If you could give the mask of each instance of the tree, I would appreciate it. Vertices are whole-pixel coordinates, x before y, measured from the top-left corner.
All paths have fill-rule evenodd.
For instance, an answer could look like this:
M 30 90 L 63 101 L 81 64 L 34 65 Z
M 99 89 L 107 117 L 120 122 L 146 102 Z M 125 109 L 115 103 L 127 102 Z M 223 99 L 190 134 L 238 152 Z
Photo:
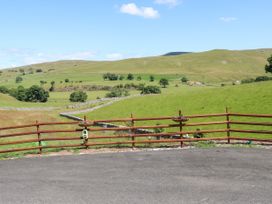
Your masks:
M 141 76 L 137 76 L 137 80 L 139 81 L 142 80 Z
M 4 86 L 0 86 L 0 93 L 6 94 L 9 93 L 9 89 L 8 88 Z
M 21 76 L 17 76 L 15 81 L 17 82 L 15 83 L 20 83 L 24 80 L 23 79 Z
M 39 68 L 40 69 L 36 69 L 36 72 L 39 73 L 43 72 L 43 70 Z
M 187 77 L 185 76 L 181 78 L 181 82 L 184 83 L 188 82 L 189 81 Z
M 255 82 L 266 81 L 271 80 L 270 77 L 266 76 L 259 76 L 255 78 Z
M 71 93 L 70 97 L 70 101 L 73 102 L 85 102 L 87 100 L 88 96 L 86 93 L 87 92 L 80 91 L 76 91 L 72 93 Z
M 156 86 L 152 86 L 150 85 L 145 87 L 144 87 L 141 92 L 141 94 L 160 94 L 161 92 L 160 87 Z
M 40 83 L 41 87 L 42 86 L 47 83 L 47 81 L 41 80 Z
M 128 81 L 129 80 L 133 80 L 134 78 L 133 74 L 129 73 L 127 76 Z
M 67 77 L 65 80 L 65 83 L 68 83 L 70 81 Z
M 106 95 L 107 98 L 112 98 L 116 97 L 129 96 L 129 94 L 128 90 L 127 90 L 123 88 L 115 88 L 108 93 Z
M 55 89 L 55 81 L 51 81 L 51 87 L 49 89 L 50 92 L 53 92 Z
M 19 71 L 20 73 L 24 74 L 25 73 L 24 69 L 20 68 Z
M 118 80 L 119 76 L 117 74 L 111 73 L 105 73 L 107 74 L 103 74 L 103 78 L 104 80 L 108 80 L 113 81 Z
M 151 83 L 152 82 L 155 80 L 155 79 L 153 75 L 152 74 L 149 78 Z
M 163 78 L 161 79 L 160 79 L 159 83 L 162 87 L 163 85 L 163 88 L 166 88 L 167 85 L 169 85 L 169 83 L 167 79 Z
M 26 89 L 25 94 L 25 101 L 30 102 L 43 102 L 41 103 L 47 102 L 47 101 L 49 97 L 49 93 L 42 88 L 36 85 L 31 86 L 29 89 Z
M 269 72 L 272 73 L 272 54 L 268 59 L 267 57 L 268 64 L 265 65 L 265 70 L 267 74 Z
M 26 99 L 26 89 L 22 86 L 18 86 L 17 89 L 14 90 L 9 93 L 18 100 L 21 101 L 25 101 Z

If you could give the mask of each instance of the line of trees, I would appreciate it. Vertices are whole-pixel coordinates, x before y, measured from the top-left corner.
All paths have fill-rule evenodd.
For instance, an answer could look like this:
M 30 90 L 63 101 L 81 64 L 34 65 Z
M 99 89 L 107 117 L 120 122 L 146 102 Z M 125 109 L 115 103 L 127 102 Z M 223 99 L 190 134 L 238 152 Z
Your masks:
M 15 98 L 20 101 L 31 102 L 39 102 L 46 103 L 49 97 L 49 93 L 39 86 L 35 85 L 34 85 L 29 88 L 25 88 L 22 86 L 20 86 L 15 89 L 11 89 L 8 93 Z

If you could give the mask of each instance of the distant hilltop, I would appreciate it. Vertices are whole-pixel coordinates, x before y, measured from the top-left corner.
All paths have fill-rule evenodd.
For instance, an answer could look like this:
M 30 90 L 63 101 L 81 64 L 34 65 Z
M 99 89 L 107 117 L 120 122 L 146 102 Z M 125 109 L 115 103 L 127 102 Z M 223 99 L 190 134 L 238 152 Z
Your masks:
M 161 56 L 173 56 L 180 55 L 189 54 L 193 52 L 170 52 L 168 53 L 167 53 Z

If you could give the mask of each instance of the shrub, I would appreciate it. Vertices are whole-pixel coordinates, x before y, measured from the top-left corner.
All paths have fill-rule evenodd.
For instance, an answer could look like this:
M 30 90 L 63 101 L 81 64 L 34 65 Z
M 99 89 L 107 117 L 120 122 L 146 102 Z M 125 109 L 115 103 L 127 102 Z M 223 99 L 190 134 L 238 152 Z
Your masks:
M 124 80 L 124 76 L 122 75 L 120 75 L 119 77 L 119 81 L 120 79 L 121 81 Z
M 129 73 L 127 76 L 128 81 L 129 80 L 133 80 L 134 78 L 133 74 Z
M 193 137 L 196 138 L 203 138 L 204 136 L 204 134 L 200 132 L 199 133 L 200 129 L 198 127 L 196 130 L 196 133 L 193 134 Z
M 47 83 L 47 81 L 41 80 L 40 83 L 41 87 L 42 86 Z
M 113 81 L 118 80 L 119 76 L 117 74 L 111 73 L 105 73 L 107 74 L 103 74 L 103 78 L 104 80 L 108 80 Z
M 159 127 L 155 127 L 157 128 L 154 128 L 154 133 L 160 133 L 164 132 L 164 128 Z M 155 125 L 158 126 L 162 124 L 158 123 Z
M 9 93 L 9 92 L 8 88 L 4 86 L 0 86 L 0 93 L 6 94 Z
M 155 79 L 153 75 L 152 74 L 149 78 L 149 81 L 152 82 L 155 80 Z
M 129 94 L 128 90 L 121 88 L 114 88 L 113 90 L 106 94 L 106 97 L 109 98 L 117 97 L 128 96 Z
M 189 81 L 187 77 L 185 76 L 181 78 L 181 82 L 184 83 L 188 82 Z
M 267 59 L 268 64 L 265 65 L 265 70 L 267 74 L 269 72 L 272 73 L 272 55 L 268 58 Z
M 16 83 L 21 83 L 23 80 L 24 79 L 20 76 L 17 76 L 15 80 Z
M 144 88 L 145 86 L 146 85 L 142 83 L 138 85 L 137 90 L 138 90 L 142 91 Z
M 65 83 L 68 83 L 70 81 L 67 77 L 65 80 Z
M 24 69 L 22 68 L 20 68 L 19 71 L 21 73 L 25 73 Z
M 160 79 L 159 83 L 162 87 L 163 85 L 163 88 L 166 88 L 167 85 L 169 85 L 169 83 L 167 79 L 165 78 L 161 78 L 163 79 Z
M 270 77 L 266 76 L 258 76 L 257 78 L 256 76 L 255 82 L 266 81 L 270 80 Z
M 138 87 L 138 85 L 133 83 L 128 83 L 124 85 L 124 88 L 129 89 L 137 89 Z
M 50 92 L 53 92 L 55 89 L 55 81 L 51 81 L 51 87 L 49 89 Z
M 142 77 L 141 76 L 137 76 L 137 80 L 140 81 L 142 80 Z
M 30 102 L 43 102 L 41 103 L 47 102 L 47 101 L 49 97 L 49 93 L 42 88 L 36 85 L 34 85 L 29 88 L 25 90 L 25 101 Z
M 34 85 L 27 89 L 26 89 L 22 86 L 17 87 L 17 89 L 11 89 L 9 92 L 10 95 L 16 98 L 16 99 L 20 101 L 33 102 L 46 102 L 49 96 L 48 92 L 46 91 L 42 88 L 36 85 Z
M 39 68 L 40 69 L 36 69 L 36 73 L 40 73 L 44 71 L 43 70 Z
M 72 93 L 71 93 L 70 97 L 70 101 L 73 102 L 85 102 L 87 100 L 88 96 L 86 93 L 87 92 L 80 91 L 76 91 Z
M 241 80 L 242 85 L 243 84 L 256 82 L 255 81 L 255 79 L 251 78 L 247 78 L 249 79 L 245 79 Z
M 17 89 L 13 89 L 10 91 L 10 95 L 16 98 L 17 100 L 22 101 L 26 101 L 26 89 L 22 86 L 18 86 Z
M 141 93 L 142 94 L 160 94 L 161 92 L 160 87 L 156 86 L 152 86 L 150 85 L 145 87 L 144 87 Z

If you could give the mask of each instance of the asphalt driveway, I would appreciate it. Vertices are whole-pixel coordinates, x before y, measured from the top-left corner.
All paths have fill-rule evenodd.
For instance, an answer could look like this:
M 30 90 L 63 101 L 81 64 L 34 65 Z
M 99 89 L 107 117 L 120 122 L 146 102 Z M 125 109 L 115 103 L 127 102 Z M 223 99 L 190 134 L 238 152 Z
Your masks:
M 30 158 L 0 161 L 0 203 L 94 203 L 165 203 L 255 203 L 272 203 L 272 150 L 249 148 L 213 148 L 211 149 L 198 149 L 153 151 L 143 152 L 112 153 L 34 158 Z

